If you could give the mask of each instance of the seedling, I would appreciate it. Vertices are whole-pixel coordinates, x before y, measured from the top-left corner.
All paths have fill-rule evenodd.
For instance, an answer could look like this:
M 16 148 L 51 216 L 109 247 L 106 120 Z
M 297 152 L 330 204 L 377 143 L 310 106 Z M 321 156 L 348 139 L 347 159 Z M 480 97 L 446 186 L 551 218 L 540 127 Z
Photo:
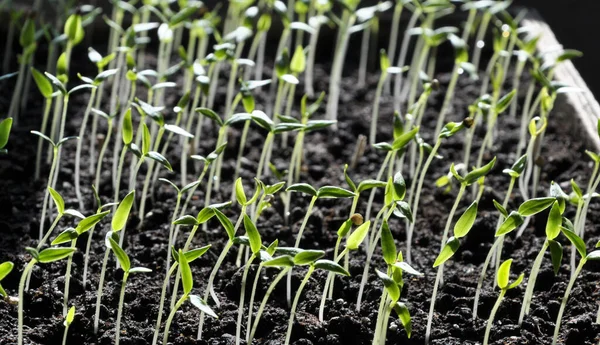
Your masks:
M 65 327 L 62 345 L 66 345 L 68 332 L 70 326 L 74 320 L 76 311 L 75 306 L 72 306 L 69 310 L 65 317 L 64 325 Z
M 10 132 L 12 127 L 13 119 L 11 118 L 7 118 L 1 121 L 0 122 L 0 154 L 5 154 L 8 152 L 5 148 L 8 142 L 10 136 Z
M 48 201 L 51 191 L 49 190 L 54 189 L 52 181 L 54 181 L 54 177 L 57 173 L 58 169 L 59 153 L 59 148 L 66 142 L 72 139 L 80 139 L 76 137 L 67 137 L 62 139 L 56 143 L 51 139 L 47 136 L 37 131 L 31 131 L 31 133 L 37 135 L 41 138 L 48 141 L 53 149 L 52 161 L 47 182 L 46 191 L 43 202 L 42 213 L 40 219 L 39 240 L 44 243 L 43 239 L 44 223 L 46 218 L 46 214 L 48 207 Z M 60 218 L 61 214 L 56 218 Z M 57 223 L 57 220 L 54 221 Z
M 513 282 L 509 284 L 510 272 L 510 268 L 513 260 L 509 259 L 502 263 L 497 273 L 497 285 L 500 289 L 500 293 L 497 300 L 492 309 L 488 320 L 484 337 L 483 344 L 486 345 L 488 344 L 489 337 L 496 313 L 497 312 L 504 297 L 507 291 L 519 286 L 523 280 L 524 276 L 524 273 L 521 273 L 517 279 Z
M 305 75 L 305 93 L 310 97 L 314 97 L 314 87 L 313 83 L 314 77 L 314 67 L 318 41 L 320 29 L 321 29 L 322 25 L 326 24 L 330 21 L 325 14 L 331 10 L 332 6 L 332 2 L 329 0 L 318 0 L 311 2 L 311 4 L 316 12 L 315 15 L 308 19 L 308 23 L 313 30 L 314 30 L 309 39 L 308 51 Z
M 38 89 L 44 98 L 45 102 L 44 111 L 42 119 L 42 125 L 39 133 L 46 133 L 49 115 L 52 105 L 52 100 L 54 96 L 58 95 L 58 93 L 53 92 L 53 88 L 51 83 L 47 77 L 43 74 L 34 68 L 31 68 L 31 73 Z M 39 179 L 40 171 L 41 156 L 42 152 L 43 144 L 43 139 L 41 136 L 38 140 L 36 155 L 35 180 Z
M 102 265 L 97 293 L 94 323 L 94 333 L 98 332 L 100 313 L 101 300 L 103 291 L 105 274 L 111 248 L 109 239 L 113 238 L 113 234 L 121 231 L 126 225 L 129 214 L 134 202 L 135 195 L 135 191 L 130 191 L 123 199 L 113 213 L 113 217 L 111 223 L 111 231 L 108 232 L 105 239 L 106 245 L 105 253 Z
M 19 115 L 22 99 L 22 92 L 28 93 L 29 90 L 24 90 L 23 83 L 26 78 L 26 72 L 30 69 L 33 62 L 32 58 L 37 48 L 35 24 L 35 18 L 31 16 L 28 16 L 23 24 L 19 38 L 19 43 L 22 49 L 22 54 L 18 57 L 19 65 L 19 71 L 17 76 L 17 80 L 12 97 L 10 107 L 8 112 L 11 117 L 14 118 L 15 124 L 18 124 Z
M 173 246 L 171 246 L 170 255 L 174 257 L 175 262 L 169 269 L 165 276 L 162 287 L 159 308 L 152 345 L 156 345 L 158 340 L 164 308 L 166 294 L 171 277 L 175 272 L 179 265 L 181 260 L 179 255 L 181 254 L 175 250 Z M 203 247 L 187 251 L 183 255 L 189 267 L 189 264 L 203 255 L 210 249 L 211 245 L 208 245 Z M 186 280 L 183 284 L 185 288 L 189 282 L 187 281 L 188 277 L 187 273 L 183 273 L 187 269 L 182 269 L 182 280 Z M 164 332 L 168 334 L 168 331 Z
M 114 253 L 124 273 L 122 281 L 117 314 L 115 330 L 115 345 L 119 345 L 120 335 L 120 327 L 124 302 L 126 284 L 130 274 L 141 273 L 148 273 L 153 271 L 147 268 L 141 267 L 131 267 L 131 263 L 129 257 L 125 252 L 113 238 L 113 236 L 107 236 L 110 248 Z M 163 343 L 166 344 L 166 341 Z M 168 330 L 166 333 L 168 334 Z
M 543 198 L 531 199 L 526 201 L 520 205 L 517 211 L 513 211 L 509 214 L 507 210 L 503 206 L 496 202 L 494 205 L 499 211 L 504 219 L 504 221 L 496 231 L 495 236 L 496 238 L 487 255 L 480 275 L 474 301 L 473 314 L 473 318 L 477 318 L 478 304 L 483 282 L 486 276 L 486 271 L 495 252 L 505 236 L 513 231 L 523 224 L 526 218 L 534 215 L 552 206 L 555 200 L 554 196 Z
M 429 312 L 427 321 L 427 325 L 425 339 L 425 344 L 430 344 L 431 329 L 437 293 L 441 282 L 443 278 L 444 265 L 458 250 L 460 246 L 460 238 L 465 237 L 471 230 L 477 217 L 478 205 L 481 194 L 479 194 L 477 199 L 470 205 L 456 222 L 453 230 L 454 235 L 445 241 L 441 250 L 433 265 L 434 268 L 438 267 L 432 295 Z M 468 181 L 469 177 L 472 173 L 467 174 L 461 184 L 461 189 L 462 187 L 463 181 Z M 448 228 L 452 218 L 449 215 L 449 220 L 447 223 L 446 228 Z M 492 161 L 492 167 L 494 161 Z M 478 180 L 481 176 L 477 178 Z
M 39 251 L 33 248 L 27 247 L 26 250 L 32 257 L 28 264 L 25 267 L 22 273 L 19 285 L 18 319 L 18 345 L 23 345 L 23 317 L 24 289 L 26 280 L 33 268 L 37 263 L 41 263 L 45 264 L 61 260 L 72 254 L 77 248 L 59 248 L 55 247 L 49 248 Z

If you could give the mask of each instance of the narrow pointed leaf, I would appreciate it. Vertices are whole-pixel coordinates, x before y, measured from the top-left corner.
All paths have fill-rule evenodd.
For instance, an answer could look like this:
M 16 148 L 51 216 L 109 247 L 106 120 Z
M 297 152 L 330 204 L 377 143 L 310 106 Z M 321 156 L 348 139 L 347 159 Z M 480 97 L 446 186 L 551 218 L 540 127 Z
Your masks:
M 48 263 L 57 261 L 61 260 L 65 258 L 71 254 L 76 251 L 76 248 L 64 248 L 58 247 L 60 248 L 48 248 L 41 251 L 36 259 L 41 263 Z
M 368 234 L 371 222 L 367 221 L 361 225 L 356 229 L 349 235 L 346 243 L 346 247 L 350 250 L 357 250 L 367 235 Z
M 57 210 L 59 214 L 60 215 L 64 214 L 65 209 L 65 205 L 64 200 L 60 194 L 55 190 L 51 187 L 48 187 L 48 190 L 57 208 Z
M 461 216 L 456 223 L 454 227 L 454 237 L 459 238 L 466 236 L 473 226 L 477 216 L 478 206 L 477 201 L 474 201 Z
M 325 252 L 320 250 L 304 250 L 294 256 L 293 260 L 295 265 L 305 265 L 310 264 L 321 258 L 325 255 Z
M 249 239 L 251 249 L 253 254 L 258 254 L 261 248 L 262 244 L 261 240 L 260 235 L 255 225 L 248 215 L 244 215 L 243 221 L 246 232 Z
M 196 295 L 190 295 L 189 298 L 190 302 L 197 308 L 202 312 L 214 318 L 218 318 L 215 312 L 209 307 L 207 303 L 198 296 Z
M 337 263 L 333 261 L 329 260 L 322 259 L 315 262 L 314 267 L 317 269 L 322 269 L 333 273 L 342 275 L 346 276 L 350 276 L 350 273 Z
M 587 256 L 587 252 L 585 244 L 583 240 L 576 234 L 572 231 L 562 227 L 561 229 L 563 233 L 575 247 L 579 253 L 582 258 L 584 258 Z
M 412 333 L 412 322 L 410 313 L 408 309 L 405 304 L 400 302 L 396 302 L 394 306 L 394 310 L 397 314 L 401 323 L 402 324 L 404 328 L 408 338 L 410 338 Z
M 118 231 L 122 230 L 125 226 L 131 209 L 132 208 L 135 196 L 135 191 L 130 191 L 120 203 L 115 212 L 112 221 L 111 226 L 113 231 Z
M 395 303 L 399 300 L 401 292 L 399 287 L 397 283 L 390 277 L 386 274 L 376 269 L 376 273 L 378 277 L 383 283 L 385 288 L 388 293 L 389 298 Z
M 496 279 L 498 287 L 503 290 L 507 288 L 509 282 L 510 274 L 510 269 L 513 259 L 509 259 L 505 261 L 499 266 Z
M 311 195 L 312 196 L 317 196 L 317 190 L 314 189 L 311 185 L 304 183 L 297 183 L 299 184 L 294 184 L 289 186 L 286 190 L 287 191 L 295 192 L 299 192 Z
M 317 194 L 319 198 L 348 198 L 353 197 L 356 195 L 354 193 L 350 191 L 343 188 L 332 186 L 324 186 L 320 188 L 319 189 L 317 193 Z
M 444 263 L 448 260 L 455 254 L 458 249 L 460 245 L 460 243 L 458 239 L 454 237 L 450 237 L 444 246 L 435 261 L 433 265 L 434 268 Z
M 384 220 L 382 225 L 381 240 L 381 244 L 384 260 L 388 265 L 393 265 L 396 261 L 397 250 L 394 239 L 389 227 L 387 220 Z
M 109 242 L 111 246 L 112 251 L 114 252 L 117 259 L 123 270 L 123 271 L 127 272 L 130 270 L 131 266 L 130 260 L 128 256 L 125 252 L 113 238 L 109 238 Z
M 508 216 L 497 231 L 495 235 L 496 237 L 500 236 L 505 235 L 511 232 L 521 225 L 522 225 L 524 221 L 524 217 L 520 214 L 518 212 L 512 211 Z
M 562 222 L 562 215 L 560 209 L 559 202 L 555 201 L 552 206 L 548 218 L 545 231 L 546 231 L 546 235 L 548 240 L 552 240 L 556 238 L 560 233 L 560 229 Z
M 554 202 L 556 198 L 550 197 L 544 197 L 542 198 L 536 198 L 525 201 L 519 208 L 518 211 L 523 217 L 531 216 L 536 214 L 542 211 L 551 206 Z
M 183 290 L 185 295 L 189 295 L 193 287 L 193 279 L 191 269 L 188 262 L 186 257 L 183 253 L 181 249 L 179 249 L 178 253 L 180 269 L 181 271 L 181 275 Z
M 562 245 L 558 242 L 553 240 L 549 240 L 549 247 L 551 255 L 551 259 L 553 268 L 555 275 L 558 274 L 560 267 L 563 255 L 563 249 Z

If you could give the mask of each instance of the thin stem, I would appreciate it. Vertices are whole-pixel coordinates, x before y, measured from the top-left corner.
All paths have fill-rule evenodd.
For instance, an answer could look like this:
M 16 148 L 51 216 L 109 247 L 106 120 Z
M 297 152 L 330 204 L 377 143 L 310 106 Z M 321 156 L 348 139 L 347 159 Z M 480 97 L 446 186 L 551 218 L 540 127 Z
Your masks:
M 430 343 L 431 329 L 437 294 L 441 280 L 443 279 L 443 268 L 444 264 L 442 263 L 437 270 L 436 278 L 433 289 L 428 316 L 427 323 L 425 339 L 425 344 L 427 345 Z
M 34 258 L 27 264 L 22 273 L 19 285 L 19 291 L 18 314 L 18 345 L 23 345 L 23 312 L 24 294 L 24 290 L 26 278 L 29 274 L 33 267 L 37 262 Z
M 74 175 L 75 193 L 77 198 L 79 202 L 79 206 L 83 211 L 83 199 L 81 193 L 80 187 L 81 153 L 83 142 L 82 138 L 84 138 L 86 131 L 87 124 L 92 107 L 96 94 L 97 88 L 93 88 L 91 92 L 81 125 L 80 126 L 79 136 L 80 140 L 77 141 L 76 153 L 75 160 L 75 177 Z
M 506 293 L 506 289 L 501 289 L 501 291 L 495 304 L 491 311 L 487 324 L 484 337 L 483 345 L 487 345 L 488 343 L 489 337 L 493 323 L 495 316 L 504 297 Z
M 249 340 L 250 331 L 252 323 L 252 318 L 253 308 L 255 296 L 258 286 L 258 282 L 260 278 L 260 274 L 264 265 L 260 264 L 256 272 L 252 287 L 251 294 L 249 302 L 249 305 L 246 326 L 246 335 L 245 339 L 247 344 L 252 344 Z
M 453 217 L 461 200 L 463 195 L 466 188 L 466 184 L 461 184 L 461 186 L 458 193 L 452 208 L 448 216 L 444 230 L 441 245 L 442 249 L 445 244 L 448 238 L 448 234 L 449 232 L 450 226 L 452 223 Z
M 422 12 L 418 7 L 414 11 L 407 25 L 402 42 L 401 48 L 399 53 L 396 66 L 401 68 L 405 65 L 410 39 L 411 41 L 411 31 L 415 26 Z M 401 99 L 401 89 L 403 85 L 403 73 L 399 73 L 395 75 L 393 94 L 394 103 L 393 105 L 395 111 L 400 111 Z
M 459 64 L 455 63 L 454 68 L 452 72 L 452 76 L 447 89 L 442 107 L 440 111 L 436 125 L 435 132 L 434 131 L 436 138 L 440 132 L 445 121 L 446 115 L 450 109 L 454 94 L 454 91 L 458 80 L 459 74 L 458 72 L 460 68 Z
M 152 345 L 156 345 L 158 340 L 164 307 L 165 300 L 166 294 L 170 279 L 171 275 L 175 272 L 175 269 L 179 266 L 176 261 L 170 268 L 165 276 L 162 287 L 161 291 L 161 295 L 159 305 L 159 312 L 157 318 L 154 335 L 153 338 Z
M 100 179 L 102 171 L 103 161 L 104 157 L 112 136 L 113 120 L 109 118 L 108 122 L 108 126 L 107 133 L 104 140 L 102 147 L 99 153 L 98 158 L 95 177 L 95 182 L 94 186 L 99 189 L 100 183 Z
M 370 131 L 369 142 L 371 146 L 376 143 L 376 139 L 378 119 L 379 113 L 379 106 L 381 94 L 387 78 L 387 72 L 382 70 L 380 77 L 376 90 L 371 117 L 371 124 Z
M 100 311 L 101 302 L 104 284 L 105 275 L 109 257 L 110 251 L 108 248 L 105 251 L 99 282 L 96 299 L 96 307 L 94 319 L 94 334 L 97 334 L 99 325 Z
M 68 312 L 68 305 L 69 293 L 71 273 L 72 267 L 73 253 L 71 253 L 68 258 L 67 263 L 64 282 L 63 306 L 63 316 L 66 317 Z M 77 239 L 73 239 L 71 242 L 71 247 L 75 247 L 76 245 Z
M 37 181 L 40 176 L 40 172 L 41 158 L 44 141 L 41 136 L 38 139 L 36 158 L 35 174 L 34 176 Z M 45 101 L 45 106 L 43 116 L 42 124 L 40 132 L 46 134 L 49 115 L 51 109 L 52 103 L 52 98 L 47 98 Z
M 285 345 L 289 345 L 291 337 L 293 324 L 294 324 L 294 320 L 298 303 L 302 292 L 310 277 L 314 270 L 314 266 L 310 264 L 310 266 L 296 293 L 294 299 L 291 309 L 290 314 L 286 336 Z
M 178 301 L 174 307 L 172 309 L 166 321 L 164 334 L 163 339 L 163 345 L 167 345 L 170 326 L 177 311 L 186 300 L 187 300 L 188 296 L 184 294 Z
M 489 12 L 485 12 L 483 16 L 482 22 L 480 24 L 477 34 L 475 42 L 475 47 L 472 62 L 475 67 L 475 71 L 479 69 L 479 65 L 481 54 L 482 49 L 485 43 L 483 40 L 485 37 L 486 32 L 493 14 Z
M 487 267 L 489 266 L 491 260 L 494 255 L 495 251 L 501 240 L 498 236 L 490 249 L 483 264 L 477 285 L 473 308 L 473 320 L 475 320 L 477 316 L 478 307 L 478 303 L 482 288 L 484 279 L 485 281 Z
M 250 257 L 246 264 L 243 272 L 241 285 L 240 296 L 240 300 L 238 306 L 238 311 L 236 333 L 236 345 L 240 345 L 241 339 L 241 326 L 243 314 L 245 294 L 247 277 L 252 261 L 256 258 L 256 254 L 253 253 Z M 252 306 L 250 305 L 250 313 Z
M 521 325 L 525 316 L 529 314 L 533 292 L 535 285 L 538 273 L 540 268 L 546 251 L 550 243 L 546 240 L 543 245 L 534 262 L 529 276 L 527 286 L 524 297 L 519 318 L 519 326 Z
M 279 282 L 287 273 L 292 267 L 286 267 L 279 273 L 271 283 L 268 288 L 264 296 L 260 306 L 257 312 L 247 343 L 251 345 L 254 338 L 254 336 L 261 318 L 262 314 L 270 296 L 276 286 Z
M 120 295 L 118 307 L 116 323 L 115 336 L 115 345 L 119 345 L 120 335 L 120 327 L 124 302 L 126 284 L 129 272 L 125 272 L 123 278 Z

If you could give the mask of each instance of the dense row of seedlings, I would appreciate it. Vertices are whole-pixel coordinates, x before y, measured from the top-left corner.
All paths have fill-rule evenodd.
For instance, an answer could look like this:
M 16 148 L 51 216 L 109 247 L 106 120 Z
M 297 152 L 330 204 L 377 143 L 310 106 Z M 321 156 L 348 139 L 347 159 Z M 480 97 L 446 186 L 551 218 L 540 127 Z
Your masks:
M 436 181 L 436 186 L 449 188 L 456 181 L 460 186 L 442 234 L 440 252 L 432 267 L 437 270 L 424 341 L 429 345 L 437 292 L 443 283 L 444 263 L 451 259 L 475 222 L 487 175 L 493 173 L 496 158 L 483 165 L 483 157 L 493 150 L 499 116 L 521 117 L 520 139 L 512 166 L 503 170 L 509 185 L 502 203 L 494 201 L 499 214 L 493 243 L 482 268 L 473 308 L 473 318 L 478 318 L 478 301 L 488 266 L 494 265 L 500 295 L 489 317 L 483 341 L 487 345 L 495 315 L 506 292 L 524 281 L 523 273 L 509 285 L 511 259 L 505 260 L 502 246 L 505 236 L 516 230 L 520 236 L 533 216 L 549 208 L 545 240 L 528 277 L 519 323 L 529 314 L 536 279 L 546 251 L 550 249 L 555 273 L 561 268 L 563 249 L 558 238 L 562 234 L 572 243 L 571 262 L 572 273 L 557 319 L 552 343 L 557 344 L 562 317 L 571 291 L 586 262 L 600 259 L 600 250 L 588 252 L 583 240 L 588 209 L 600 180 L 600 156 L 589 151 L 595 166 L 585 192 L 572 180 L 573 194 L 567 195 L 553 182 L 547 197 L 541 197 L 539 158 L 556 95 L 573 89 L 552 81 L 555 65 L 581 54 L 567 50 L 553 60 L 535 53 L 537 38 L 518 25 L 522 16 L 510 17 L 507 1 L 466 1 L 458 7 L 446 0 L 400 0 L 359 8 L 359 1 L 300 0 L 278 1 L 230 1 L 224 18 L 198 1 L 114 1 L 111 14 L 102 16 L 110 31 L 106 56 L 89 47 L 88 59 L 98 68 L 96 76 L 90 78 L 72 71 L 72 49 L 81 44 L 102 10 L 90 6 L 72 7 L 60 0 L 56 24 L 34 15 L 44 4 L 37 0 L 30 14 L 12 10 L 3 64 L 5 79 L 17 76 L 8 118 L 0 122 L 0 153 L 7 143 L 13 120 L 16 125 L 27 101 L 30 81 L 34 81 L 45 102 L 37 146 L 35 178 L 39 180 L 44 153 L 50 168 L 40 217 L 39 240 L 36 248 L 26 248 L 30 261 L 23 269 L 18 290 L 18 345 L 24 344 L 23 303 L 33 265 L 66 260 L 64 295 L 65 336 L 77 313 L 69 294 L 72 259 L 79 236 L 88 233 L 82 287 L 97 290 L 93 332 L 98 333 L 106 269 L 112 252 L 123 275 L 115 327 L 115 341 L 118 345 L 127 280 L 131 274 L 152 272 L 144 267 L 134 267 L 124 249 L 128 216 L 137 208 L 143 230 L 146 200 L 154 198 L 158 180 L 169 184 L 176 190 L 176 206 L 171 212 L 166 263 L 152 345 L 168 342 L 177 310 L 187 301 L 200 310 L 198 339 L 202 338 L 205 315 L 218 318 L 220 305 L 213 283 L 229 251 L 238 250 L 237 265 L 243 270 L 235 342 L 253 343 L 264 310 L 275 287 L 287 276 L 287 299 L 291 310 L 284 344 L 290 344 L 296 311 L 303 291 L 315 270 L 327 270 L 318 317 L 322 322 L 326 303 L 334 294 L 336 276 L 348 276 L 348 259 L 357 249 L 367 252 L 356 308 L 360 311 L 364 288 L 373 269 L 383 286 L 372 344 L 384 344 L 392 312 L 396 313 L 409 338 L 412 332 L 410 300 L 401 295 L 405 274 L 422 275 L 410 265 L 412 240 L 428 170 L 448 137 L 464 135 L 464 161 L 450 164 L 450 172 Z M 378 36 L 380 14 L 393 10 L 388 46 L 379 55 L 381 75 L 373 102 L 369 144 L 386 155 L 375 178 L 355 183 L 344 169 L 347 186 L 313 186 L 301 181 L 305 139 L 310 132 L 336 126 L 341 77 L 351 34 L 363 31 L 357 84 L 364 85 L 369 60 L 376 58 L 370 42 Z M 326 251 L 300 247 L 303 232 L 319 199 L 353 199 L 348 216 L 339 229 L 333 256 L 326 260 Z M 279 197 L 284 205 L 286 222 L 296 192 L 312 197 L 293 244 L 281 247 L 277 240 L 265 246 L 259 233 L 262 213 Z M 86 211 L 81 190 L 82 156 L 87 157 L 97 207 L 90 216 L 68 208 L 57 189 L 64 143 L 76 139 L 74 185 L 80 211 Z M 226 232 L 226 243 L 209 276 L 202 295 L 195 295 L 191 264 L 211 248 L 211 244 L 193 249 L 194 235 L 214 217 Z M 454 64 L 433 135 L 433 146 L 424 141 L 422 121 L 431 93 L 440 89 L 436 76 L 437 48 L 448 40 L 454 50 Z M 481 92 L 462 121 L 445 123 L 445 115 L 450 114 L 458 78 L 477 78 L 484 37 L 491 32 L 494 52 L 482 76 Z M 319 31 L 324 24 L 338 27 L 329 90 L 315 99 L 314 77 Z M 230 200 L 213 200 L 210 192 L 221 188 L 223 157 L 233 127 L 243 123 Z M 249 199 L 240 174 L 249 132 L 259 126 L 266 135 L 255 175 L 255 190 Z M 106 219 L 112 219 L 104 239 L 106 246 L 98 287 L 88 286 L 88 260 L 95 227 Z M 84 92 L 89 94 L 78 137 L 65 136 L 70 97 Z M 379 107 L 383 94 L 394 95 L 392 142 L 379 142 Z M 286 174 L 277 170 L 271 162 L 273 148 L 290 142 L 295 139 Z M 407 252 L 400 253 L 390 227 L 392 215 L 405 221 Z M 457 27 L 439 27 L 435 22 L 459 9 L 469 13 L 461 33 Z M 198 155 L 209 121 L 218 131 L 214 151 L 205 156 Z M 259 304 L 256 299 L 257 284 L 264 270 L 279 269 Z M 515 101 L 525 67 L 532 73 L 520 115 Z M 39 44 L 48 45 L 48 61 L 43 73 L 32 65 Z M 188 214 L 196 189 L 205 189 L 204 205 L 195 217 Z M 13 39 L 19 37 L 18 73 L 8 73 Z M 157 65 L 146 62 L 147 44 L 158 35 Z M 227 75 L 225 103 L 215 106 L 220 75 Z M 290 273 L 303 267 L 304 278 L 292 298 Z M 159 177 L 161 168 L 180 171 L 180 184 Z M 275 53 L 267 50 L 267 36 L 276 33 L 272 26 L 281 28 Z M 181 95 L 175 107 L 169 109 L 165 95 L 170 88 Z M 517 186 L 523 201 L 516 211 L 507 208 Z M 312 119 L 327 95 L 326 120 Z M 112 202 L 103 205 L 96 190 L 112 190 Z M 399 40 L 402 12 L 411 11 L 404 36 Z M 0 264 L 0 281 L 14 269 L 12 261 Z M 478 128 L 485 132 L 477 153 L 471 152 Z M 234 223 L 223 212 L 232 206 L 241 209 Z M 101 186 L 103 169 L 112 169 L 110 186 Z M 168 162 L 176 147 L 180 150 L 179 169 Z M 370 192 L 365 211 L 358 209 L 361 192 Z M 181 233 L 191 227 L 183 248 L 175 248 Z M 455 222 L 455 216 L 465 198 L 472 201 Z M 576 207 L 575 220 L 563 216 L 568 205 Z M 64 216 L 76 227 L 57 231 Z M 272 76 L 265 73 L 265 61 L 275 60 Z M 295 94 L 302 84 L 306 94 L 297 105 Z M 371 262 L 375 251 L 382 250 L 384 262 Z M 101 147 L 97 147 L 96 135 L 106 128 Z M 376 189 L 384 189 L 383 200 L 376 200 Z M 252 291 L 247 304 L 245 290 L 251 281 Z M 261 91 L 263 103 L 257 103 L 255 95 Z M 252 266 L 258 267 L 253 278 L 249 277 Z M 9 293 L 0 287 L 0 293 L 8 299 Z M 183 75 L 183 85 L 173 82 Z M 406 58 L 413 43 L 412 59 Z M 513 80 L 506 80 L 511 67 Z M 267 186 L 265 178 L 276 183 Z M 409 176 L 409 187 L 402 176 Z M 189 181 L 191 172 L 198 177 Z

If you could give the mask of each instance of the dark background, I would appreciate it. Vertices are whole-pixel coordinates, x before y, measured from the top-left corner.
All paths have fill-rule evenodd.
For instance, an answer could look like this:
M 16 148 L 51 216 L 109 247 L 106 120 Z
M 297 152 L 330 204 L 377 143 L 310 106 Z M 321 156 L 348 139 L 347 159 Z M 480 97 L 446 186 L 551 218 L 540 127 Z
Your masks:
M 600 40 L 599 36 L 600 30 L 600 0 L 515 0 L 514 4 L 536 9 L 552 29 L 558 40 L 565 48 L 576 49 L 584 53 L 584 57 L 572 61 L 597 99 L 600 99 Z

